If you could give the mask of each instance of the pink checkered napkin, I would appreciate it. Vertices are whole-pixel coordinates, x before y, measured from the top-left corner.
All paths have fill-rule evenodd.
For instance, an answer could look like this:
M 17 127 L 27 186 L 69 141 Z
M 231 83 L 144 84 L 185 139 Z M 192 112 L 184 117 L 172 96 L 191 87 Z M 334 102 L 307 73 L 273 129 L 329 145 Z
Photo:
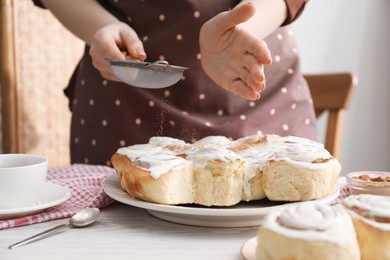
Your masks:
M 345 176 L 341 176 L 343 177 L 339 177 L 337 181 L 336 186 L 340 188 L 340 193 L 337 199 L 336 199 L 330 204 L 335 204 L 339 203 L 344 199 L 351 195 L 351 193 L 346 183 L 346 179 Z
M 51 168 L 48 169 L 47 180 L 53 183 L 64 186 L 70 189 L 71 197 L 66 201 L 37 214 L 14 219 L 0 220 L 0 230 L 9 228 L 16 227 L 48 221 L 57 219 L 68 218 L 72 216 L 83 209 L 93 207 L 101 208 L 106 206 L 114 201 L 104 193 L 103 188 L 104 181 L 110 176 L 115 173 L 114 169 L 104 166 L 85 165 L 81 164 L 76 164 L 71 166 Z
M 104 193 L 103 188 L 104 181 L 110 176 L 115 173 L 114 169 L 104 166 L 96 166 L 77 164 L 71 166 L 52 168 L 48 168 L 48 173 L 47 180 L 53 183 L 61 185 L 70 189 L 71 193 L 71 198 L 59 205 L 55 206 L 35 215 L 28 216 L 15 219 L 4 220 L 0 220 L 0 230 L 15 227 L 39 223 L 47 221 L 71 217 L 82 209 L 93 207 L 101 208 L 106 206 L 114 201 Z M 349 189 L 346 185 L 345 177 L 340 177 L 337 182 L 338 187 L 340 187 L 340 194 L 338 198 L 331 203 L 334 204 L 341 202 L 342 200 L 350 195 Z

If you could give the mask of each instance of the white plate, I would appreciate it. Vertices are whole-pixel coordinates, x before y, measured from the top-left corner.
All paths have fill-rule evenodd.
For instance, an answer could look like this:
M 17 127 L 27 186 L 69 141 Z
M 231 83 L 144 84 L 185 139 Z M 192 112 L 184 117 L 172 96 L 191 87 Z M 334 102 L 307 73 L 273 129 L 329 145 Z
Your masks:
M 255 260 L 256 258 L 256 253 L 257 241 L 257 237 L 253 237 L 245 242 L 241 248 L 240 254 L 241 260 Z
M 122 203 L 145 209 L 152 215 L 158 218 L 172 222 L 189 225 L 215 227 L 238 227 L 257 226 L 261 225 L 264 216 L 270 212 L 282 209 L 294 203 L 329 203 L 338 197 L 339 193 L 339 188 L 335 188 L 330 194 L 323 198 L 316 200 L 304 202 L 284 203 L 286 202 L 273 202 L 266 199 L 248 202 L 241 202 L 235 206 L 227 207 L 205 207 L 192 204 L 182 205 L 178 206 L 159 204 L 142 201 L 131 197 L 128 193 L 121 189 L 118 178 L 115 174 L 107 179 L 104 185 L 104 190 L 108 196 Z
M 69 199 L 71 194 L 68 188 L 64 187 L 60 185 L 49 182 L 46 182 L 38 199 L 32 205 L 28 207 L 7 209 L 0 209 L 0 219 L 11 219 L 28 215 L 32 215 L 40 212 L 46 209 L 57 205 Z

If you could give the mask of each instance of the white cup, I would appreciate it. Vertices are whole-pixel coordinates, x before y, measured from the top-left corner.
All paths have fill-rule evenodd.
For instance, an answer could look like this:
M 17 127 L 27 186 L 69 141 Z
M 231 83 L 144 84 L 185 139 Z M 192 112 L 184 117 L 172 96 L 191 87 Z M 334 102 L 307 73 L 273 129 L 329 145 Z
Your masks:
M 0 154 L 0 209 L 7 209 L 28 207 L 34 205 L 34 203 L 39 196 L 45 182 L 47 173 L 47 159 L 41 156 L 28 154 Z

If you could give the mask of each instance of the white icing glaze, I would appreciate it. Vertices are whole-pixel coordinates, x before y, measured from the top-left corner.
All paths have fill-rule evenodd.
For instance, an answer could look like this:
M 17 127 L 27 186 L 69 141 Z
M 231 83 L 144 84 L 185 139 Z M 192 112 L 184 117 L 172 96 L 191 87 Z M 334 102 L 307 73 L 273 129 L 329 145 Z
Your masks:
M 165 163 L 158 164 L 158 153 L 162 161 L 168 161 L 164 154 L 175 157 L 174 151 L 162 148 L 170 146 L 183 146 L 181 153 L 187 154 L 187 160 L 192 161 L 196 167 L 204 167 L 210 159 L 225 162 L 233 161 L 239 159 L 244 160 L 248 168 L 244 177 L 246 187 L 244 192 L 246 194 L 250 192 L 248 183 L 255 174 L 254 166 L 261 170 L 272 161 L 284 161 L 297 167 L 317 169 L 328 167 L 329 165 L 338 163 L 337 159 L 333 158 L 324 148 L 322 144 L 303 138 L 290 136 L 282 137 L 275 135 L 268 135 L 264 136 L 252 135 L 232 141 L 223 136 L 211 136 L 203 138 L 191 145 L 181 140 L 168 137 L 154 137 L 150 138 L 149 143 L 144 145 L 135 145 L 118 149 L 119 154 L 127 155 L 132 162 L 137 158 L 145 162 L 149 160 L 154 162 L 150 165 L 152 176 L 160 176 L 163 171 L 168 167 Z M 318 159 L 329 160 L 325 163 L 311 163 Z M 147 158 L 153 155 L 153 158 Z M 183 161 L 181 158 L 177 161 Z
M 272 213 L 267 216 L 263 224 L 263 228 L 268 229 L 279 234 L 295 239 L 328 241 L 328 242 L 346 246 L 355 236 L 354 228 L 350 217 L 342 207 L 334 207 L 324 204 L 303 203 L 298 205 L 293 205 L 281 211 Z
M 149 144 L 142 145 L 135 145 L 118 149 L 117 153 L 122 155 L 126 155 L 131 161 L 133 165 L 150 172 L 151 177 L 157 179 L 163 174 L 180 167 L 189 162 L 182 158 L 177 156 L 171 151 L 165 150 L 160 147 Z
M 214 161 L 229 162 L 234 161 L 241 158 L 237 155 L 237 154 L 223 147 L 204 146 L 206 147 L 201 147 L 198 149 L 192 149 L 185 152 L 187 156 L 187 159 L 193 162 L 194 166 L 195 167 L 202 168 L 206 165 L 208 161 Z
M 149 144 L 138 144 L 136 145 L 119 148 L 117 152 L 118 154 L 125 155 L 132 161 L 133 161 L 137 158 L 143 156 L 147 156 L 154 153 L 172 153 L 169 151 L 167 151 L 157 146 Z
M 262 155 L 267 153 L 267 147 L 264 143 L 260 143 L 262 136 L 254 135 L 234 140 L 228 148 L 234 150 L 241 147 L 245 148 L 237 153 L 244 162 L 245 162 L 246 166 L 243 178 L 243 192 L 246 198 L 250 198 L 251 192 L 250 180 L 256 176 L 257 169 L 261 171 L 264 165 L 261 164 L 261 158 L 264 156 Z
M 236 147 L 244 145 L 250 143 L 248 144 L 252 144 L 260 142 L 264 136 L 260 135 L 252 135 L 244 137 L 231 141 L 231 142 L 229 146 L 232 147 Z
M 223 136 L 210 136 L 203 138 L 193 143 L 195 144 L 192 145 L 197 146 L 224 146 L 222 147 L 229 145 L 231 142 L 227 137 Z
M 250 181 L 254 176 L 255 178 L 258 167 L 254 164 L 247 164 L 245 170 L 244 176 L 243 177 L 244 183 L 243 192 L 245 196 L 245 198 L 247 198 L 249 199 L 251 195 L 251 190 Z
M 344 203 L 350 211 L 353 217 L 358 218 L 370 225 L 376 228 L 383 230 L 390 231 L 390 223 L 383 223 L 375 221 L 376 220 L 370 218 L 359 213 L 361 212 L 365 215 L 372 216 L 372 218 L 385 218 L 390 219 L 390 197 L 386 196 L 375 195 L 367 194 L 360 194 L 356 195 L 350 196 L 344 200 Z
M 133 163 L 134 165 L 146 170 L 150 171 L 151 177 L 157 179 L 163 174 L 181 167 L 185 164 L 190 163 L 183 158 L 171 155 L 159 153 L 160 154 L 153 154 L 146 157 L 141 157 L 136 159 Z
M 267 135 L 262 142 L 260 142 L 237 153 L 246 161 L 254 164 L 256 160 L 261 171 L 270 161 L 284 161 L 297 167 L 305 168 L 318 169 L 326 167 L 330 164 L 334 164 L 338 163 L 337 159 L 333 158 L 323 145 L 308 139 L 293 136 L 279 137 L 275 135 Z M 311 163 L 318 159 L 330 160 L 326 163 Z M 238 142 L 233 144 L 239 145 L 242 144 Z
M 272 140 L 269 145 L 275 149 L 275 160 L 284 160 L 289 159 L 293 161 L 305 163 L 311 163 L 319 158 L 327 159 L 332 157 L 329 152 L 325 149 L 323 145 L 308 139 L 299 137 L 287 136 Z
M 187 143 L 181 140 L 169 137 L 161 136 L 157 136 L 155 137 L 151 137 L 149 140 L 149 144 L 158 146 L 162 147 L 169 146 L 183 146 L 183 147 L 187 145 Z

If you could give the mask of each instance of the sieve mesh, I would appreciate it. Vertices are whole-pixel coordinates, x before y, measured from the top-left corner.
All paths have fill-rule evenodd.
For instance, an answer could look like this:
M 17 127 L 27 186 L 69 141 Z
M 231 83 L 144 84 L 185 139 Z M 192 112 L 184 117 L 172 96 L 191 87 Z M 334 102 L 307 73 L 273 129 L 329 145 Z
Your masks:
M 125 60 L 117 60 L 107 59 L 110 63 L 111 69 L 113 73 L 118 79 L 127 84 L 136 87 L 153 89 L 164 88 L 172 85 L 179 81 L 183 73 L 187 68 L 183 67 L 176 66 L 170 65 L 165 61 L 157 61 L 152 63 L 148 62 L 133 61 Z

